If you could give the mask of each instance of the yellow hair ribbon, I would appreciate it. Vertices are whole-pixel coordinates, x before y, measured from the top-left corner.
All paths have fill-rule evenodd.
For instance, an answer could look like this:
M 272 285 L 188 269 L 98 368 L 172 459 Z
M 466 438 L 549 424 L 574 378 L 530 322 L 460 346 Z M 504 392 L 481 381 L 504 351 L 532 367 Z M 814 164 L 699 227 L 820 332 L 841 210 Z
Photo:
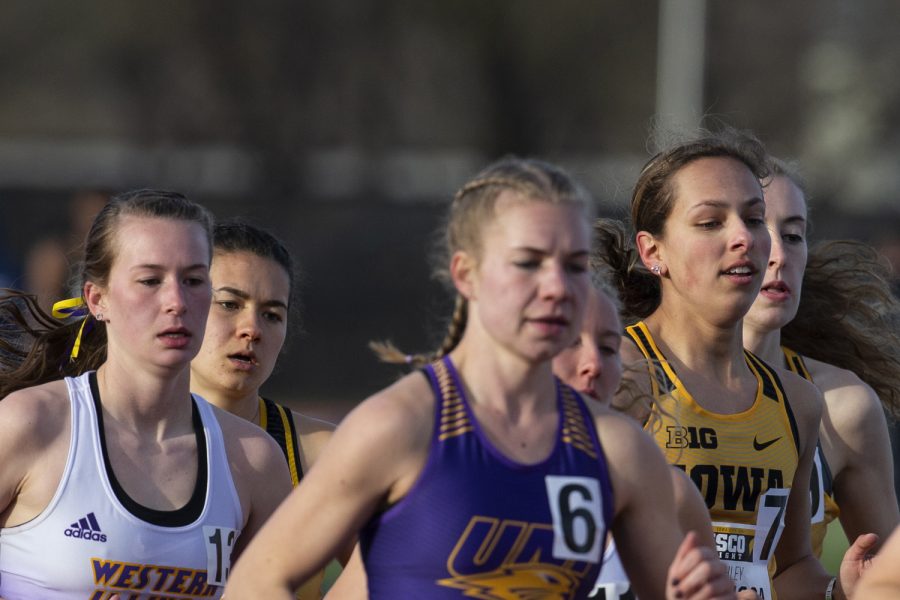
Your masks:
M 86 316 L 88 311 L 82 298 L 78 297 L 64 300 L 54 303 L 51 313 L 54 318 L 60 319 L 64 319 L 75 316 Z M 70 354 L 70 360 L 75 360 L 78 356 L 85 327 L 88 321 L 87 317 L 83 319 Z
M 71 316 L 84 316 L 87 312 L 82 298 L 76 297 L 63 300 L 54 303 L 52 307 L 52 317 L 59 319 L 65 319 Z
M 83 319 L 74 343 L 72 350 L 70 354 L 70 360 L 73 361 L 76 359 L 79 353 L 83 331 L 88 319 Z

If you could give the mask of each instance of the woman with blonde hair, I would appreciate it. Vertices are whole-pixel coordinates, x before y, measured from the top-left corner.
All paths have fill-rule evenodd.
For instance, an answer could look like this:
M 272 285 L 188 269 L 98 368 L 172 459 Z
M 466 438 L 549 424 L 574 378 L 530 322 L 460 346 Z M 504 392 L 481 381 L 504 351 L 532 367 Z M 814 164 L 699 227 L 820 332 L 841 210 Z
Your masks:
M 611 528 L 631 577 L 643 598 L 733 598 L 722 564 L 690 534 L 684 541 L 675 521 L 666 464 L 653 444 L 631 421 L 589 404 L 553 377 L 550 359 L 573 340 L 581 325 L 588 288 L 589 196 L 559 168 L 539 161 L 508 158 L 491 165 L 462 187 L 452 202 L 446 234 L 449 273 L 458 298 L 448 337 L 426 366 L 365 400 L 338 426 L 330 447 L 237 563 L 227 593 L 236 597 L 285 598 L 358 532 L 370 598 L 585 597 L 599 573 L 605 532 Z

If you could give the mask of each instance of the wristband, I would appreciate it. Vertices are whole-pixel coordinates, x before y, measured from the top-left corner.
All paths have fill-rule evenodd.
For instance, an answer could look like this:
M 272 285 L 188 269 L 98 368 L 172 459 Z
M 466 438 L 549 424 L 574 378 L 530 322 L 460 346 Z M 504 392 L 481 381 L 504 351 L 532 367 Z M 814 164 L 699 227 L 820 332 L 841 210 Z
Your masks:
M 833 577 L 828 584 L 825 590 L 825 600 L 833 600 L 833 592 L 837 579 L 836 577 Z

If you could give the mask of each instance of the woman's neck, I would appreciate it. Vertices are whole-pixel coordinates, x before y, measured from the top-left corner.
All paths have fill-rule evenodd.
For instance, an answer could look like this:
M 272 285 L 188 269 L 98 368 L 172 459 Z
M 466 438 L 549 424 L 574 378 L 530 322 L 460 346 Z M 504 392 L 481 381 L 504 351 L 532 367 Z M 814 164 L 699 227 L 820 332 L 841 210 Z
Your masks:
M 249 391 L 232 392 L 228 390 L 223 390 L 210 385 L 205 385 L 198 377 L 192 377 L 190 386 L 192 391 L 217 407 L 251 422 L 259 425 L 259 389 L 255 388 Z
M 171 435 L 176 435 L 192 428 L 192 407 L 189 385 L 189 370 L 187 366 L 165 373 L 153 373 L 129 368 L 110 358 L 97 370 L 97 382 L 107 422 L 120 425 L 134 431 L 162 438 Z
M 735 372 L 735 367 L 740 367 L 744 364 L 741 326 L 740 322 L 721 326 L 715 325 L 703 320 L 681 316 L 676 317 L 661 308 L 644 320 L 657 343 L 665 348 L 664 352 L 667 356 L 676 358 L 689 369 L 698 373 L 710 373 L 721 379 Z
M 781 338 L 781 329 L 767 330 L 762 330 L 745 323 L 743 327 L 743 339 L 744 347 L 766 362 L 773 365 L 780 365 L 782 361 Z
M 470 393 L 470 402 L 489 404 L 498 410 L 504 411 L 513 420 L 518 420 L 522 415 L 542 412 L 548 409 L 555 410 L 555 382 L 549 360 L 534 364 L 504 349 L 487 348 L 482 344 L 471 344 L 464 338 L 451 353 L 451 358 Z

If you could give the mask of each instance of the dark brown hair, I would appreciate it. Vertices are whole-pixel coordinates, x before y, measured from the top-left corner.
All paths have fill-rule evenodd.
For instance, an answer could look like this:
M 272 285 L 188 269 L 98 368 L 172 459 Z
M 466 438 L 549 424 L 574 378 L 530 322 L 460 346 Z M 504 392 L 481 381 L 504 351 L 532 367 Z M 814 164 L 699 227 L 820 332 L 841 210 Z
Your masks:
M 681 142 L 657 154 L 645 164 L 635 184 L 631 200 L 631 217 L 634 232 L 629 232 L 624 224 L 610 220 L 599 220 L 595 225 L 595 240 L 599 246 L 595 262 L 605 263 L 612 271 L 623 302 L 623 321 L 626 325 L 650 315 L 658 306 L 660 301 L 659 279 L 647 271 L 641 262 L 634 246 L 633 234 L 642 230 L 657 236 L 662 236 L 676 196 L 674 177 L 682 168 L 701 158 L 722 157 L 734 159 L 744 164 L 760 182 L 770 175 L 770 163 L 764 147 L 752 134 L 727 127 L 717 132 L 703 132 L 693 139 Z
M 106 360 L 106 337 L 104 325 L 91 315 L 59 321 L 41 309 L 33 296 L 16 290 L 5 290 L 0 297 L 0 368 L 4 374 L 0 378 L 0 399 L 16 390 L 47 382 L 65 376 L 73 376 L 99 367 Z M 80 270 L 80 288 L 88 281 L 106 287 L 117 249 L 115 239 L 122 216 L 161 218 L 199 223 L 206 232 L 211 254 L 212 216 L 205 208 L 188 200 L 179 193 L 160 190 L 144 189 L 125 193 L 113 198 L 96 216 L 86 240 L 84 258 Z M 82 330 L 79 355 L 76 361 L 68 360 L 78 332 Z

